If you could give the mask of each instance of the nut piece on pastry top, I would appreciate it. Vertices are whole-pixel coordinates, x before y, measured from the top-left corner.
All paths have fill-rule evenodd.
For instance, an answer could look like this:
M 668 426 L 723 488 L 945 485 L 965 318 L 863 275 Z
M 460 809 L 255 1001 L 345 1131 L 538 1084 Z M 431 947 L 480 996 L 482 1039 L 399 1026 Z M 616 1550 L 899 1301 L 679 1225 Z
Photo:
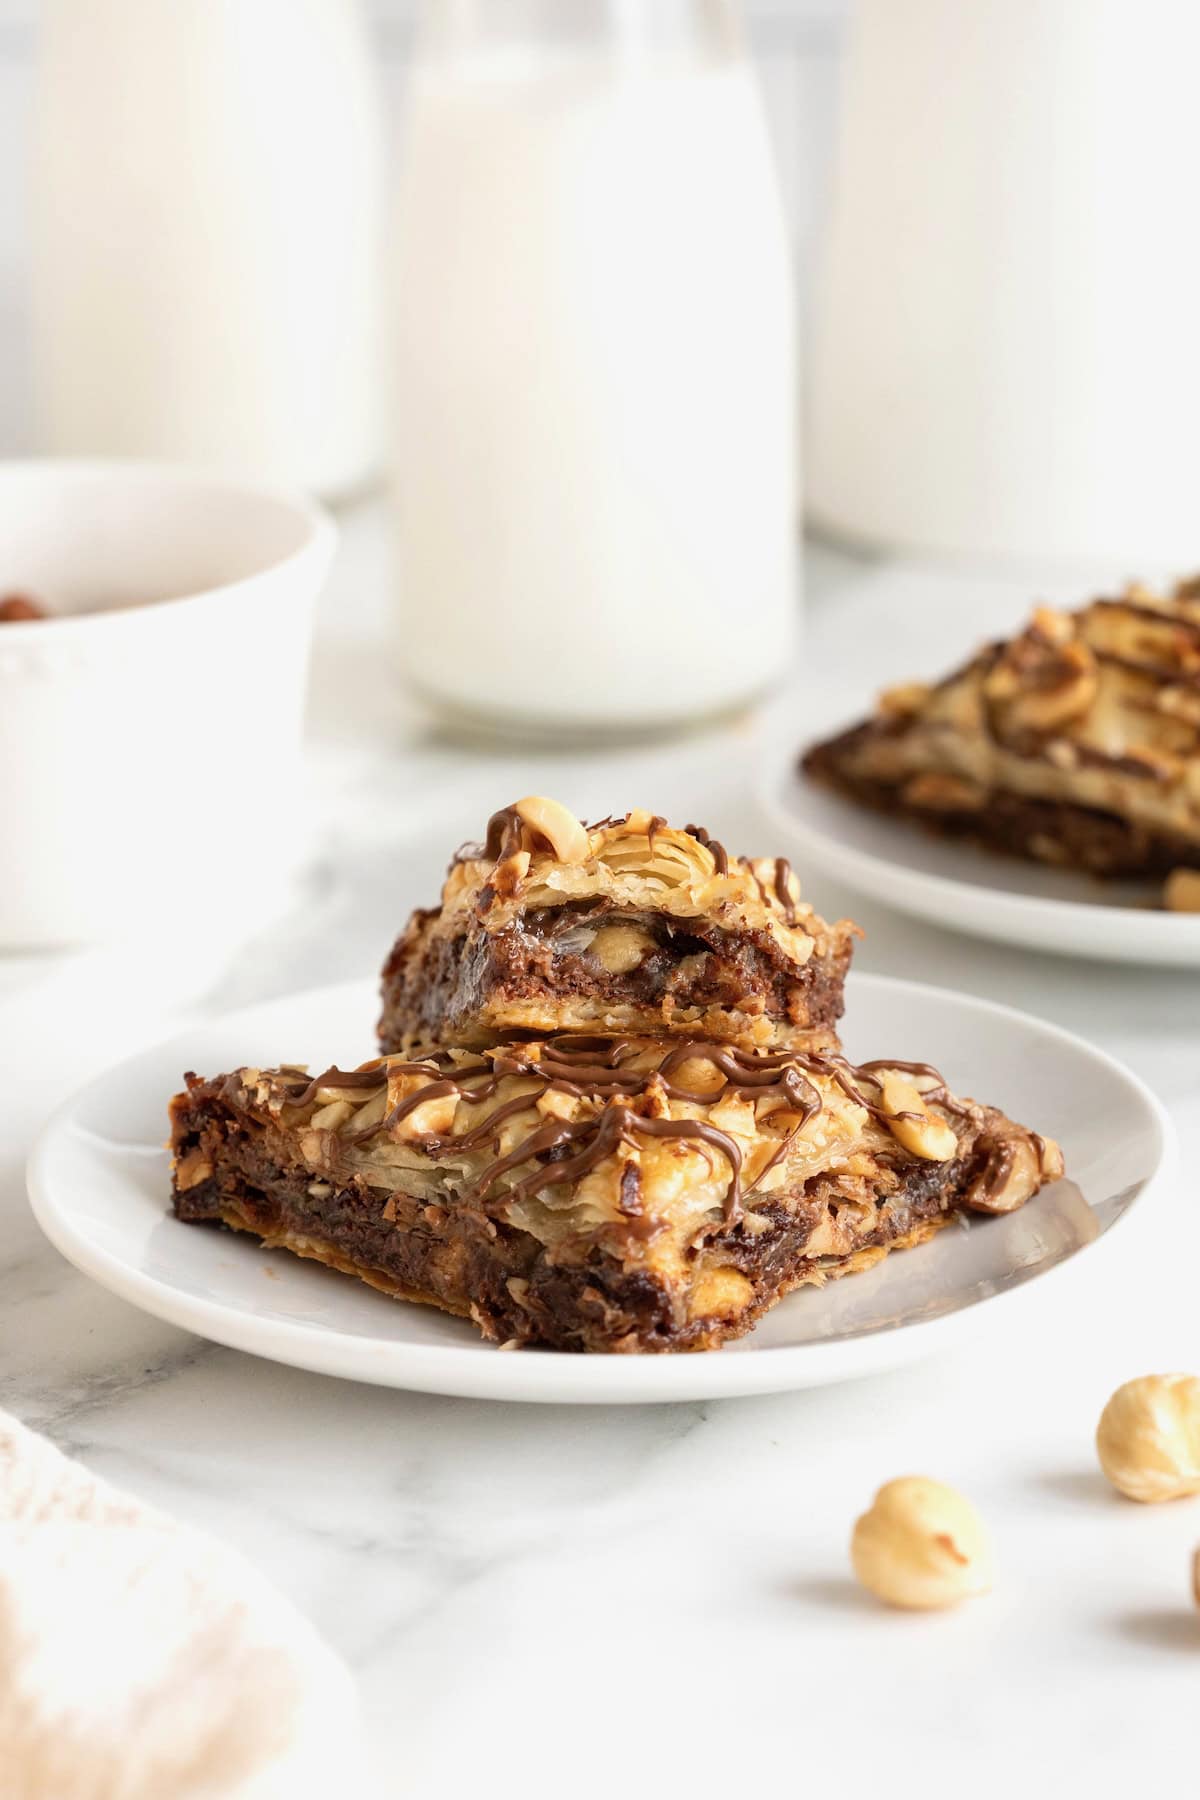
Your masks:
M 649 1036 L 682 1032 L 750 1046 L 801 1047 L 833 1042 L 856 927 L 847 919 L 830 925 L 800 898 L 799 885 L 786 860 L 733 857 L 701 827 L 672 828 L 660 817 L 641 810 L 586 826 L 557 801 L 531 796 L 492 815 L 483 844 L 464 846 L 449 867 L 439 907 L 415 912 L 384 965 L 380 1037 L 385 1052 L 440 1045 L 483 1046 L 513 1034 L 568 1031 Z
M 1038 606 L 1025 628 L 1009 640 L 986 645 L 964 666 L 933 684 L 911 682 L 884 692 L 871 719 L 805 752 L 804 771 L 862 803 L 1007 852 L 1101 875 L 1165 875 L 1173 869 L 1200 868 L 1200 578 L 1160 596 L 1135 583 L 1119 596 L 1096 599 L 1072 613 Z

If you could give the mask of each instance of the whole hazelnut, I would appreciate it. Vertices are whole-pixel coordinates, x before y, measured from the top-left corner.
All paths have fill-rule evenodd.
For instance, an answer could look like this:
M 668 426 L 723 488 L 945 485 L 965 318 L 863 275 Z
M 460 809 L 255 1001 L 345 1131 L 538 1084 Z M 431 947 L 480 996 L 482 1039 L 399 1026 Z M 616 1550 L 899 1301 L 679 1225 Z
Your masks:
M 577 817 L 560 803 L 544 796 L 528 796 L 515 802 L 513 809 L 535 838 L 545 842 L 556 859 L 567 864 L 581 864 L 588 859 L 590 848 L 588 833 Z
M 1146 1503 L 1156 1503 L 1200 1492 L 1200 1379 L 1186 1374 L 1148 1375 L 1125 1383 L 1111 1396 L 1102 1413 L 1096 1432 L 1096 1447 L 1102 1469 L 1114 1487 L 1129 1498 Z
M 889 1482 L 879 1490 L 870 1509 L 856 1521 L 851 1540 L 851 1561 L 857 1578 L 868 1590 L 890 1605 L 910 1609 L 948 1608 L 965 1598 L 989 1591 L 992 1577 L 992 1556 L 989 1538 L 975 1510 L 965 1498 L 944 1484 L 922 1477 L 904 1477 Z

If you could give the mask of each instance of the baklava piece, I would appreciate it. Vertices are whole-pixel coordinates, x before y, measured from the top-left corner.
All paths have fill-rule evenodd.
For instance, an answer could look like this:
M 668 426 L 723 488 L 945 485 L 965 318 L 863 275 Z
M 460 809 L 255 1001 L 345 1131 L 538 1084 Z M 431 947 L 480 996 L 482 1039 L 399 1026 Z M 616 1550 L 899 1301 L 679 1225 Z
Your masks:
M 1100 875 L 1158 876 L 1200 866 L 1200 583 L 1199 579 L 1181 584 L 1166 598 L 1135 585 L 1119 598 L 1098 598 L 1073 614 L 1039 608 L 1019 637 L 985 647 L 964 667 L 934 686 L 913 684 L 883 693 L 873 718 L 807 752 L 801 764 L 809 775 L 868 805 L 1007 852 Z
M 1058 1148 L 987 1106 L 956 1098 L 925 1065 L 869 1063 L 855 1068 L 836 1052 L 755 1052 L 712 1041 L 616 1041 L 578 1036 L 371 1062 L 350 1073 L 331 1069 L 311 1079 L 297 1066 L 188 1080 L 172 1104 L 175 1211 L 184 1221 L 217 1221 L 359 1277 L 384 1292 L 470 1318 L 494 1342 L 593 1352 L 703 1351 L 743 1334 L 789 1290 L 862 1268 L 892 1249 L 922 1242 L 957 1212 L 1010 1212 L 1063 1170 Z
M 642 811 L 586 827 L 560 804 L 531 797 L 492 816 L 484 844 L 465 846 L 450 867 L 438 908 L 415 912 L 385 963 L 380 1038 L 384 1052 L 448 1045 L 483 1046 L 522 1032 L 537 1036 L 562 1030 L 641 1035 L 683 1032 L 768 1047 L 812 1046 L 833 1041 L 855 928 L 848 920 L 830 926 L 801 900 L 797 880 L 783 859 L 744 860 L 730 856 L 698 826 L 678 830 Z

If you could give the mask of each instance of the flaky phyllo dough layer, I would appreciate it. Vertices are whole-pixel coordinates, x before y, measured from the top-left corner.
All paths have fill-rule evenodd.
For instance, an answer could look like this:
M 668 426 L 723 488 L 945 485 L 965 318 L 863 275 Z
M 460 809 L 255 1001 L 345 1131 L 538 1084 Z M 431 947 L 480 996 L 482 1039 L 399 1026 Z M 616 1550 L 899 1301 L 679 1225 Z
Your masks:
M 955 1097 L 927 1065 L 850 1064 L 838 1052 L 752 1052 L 709 1041 L 619 1042 L 570 1036 L 561 1040 L 376 1060 L 356 1071 L 244 1070 L 206 1082 L 194 1079 L 173 1104 L 176 1203 L 182 1217 L 217 1217 L 405 1294 L 472 1316 L 492 1337 L 589 1349 L 705 1348 L 745 1329 L 787 1290 L 926 1235 L 957 1208 L 993 1212 L 1015 1209 L 1063 1169 L 1057 1147 L 989 1107 Z
M 1179 585 L 1168 597 L 1135 585 L 1118 598 L 1099 598 L 1072 614 L 1038 607 L 1024 631 L 1010 641 L 989 645 L 957 672 L 933 686 L 916 682 L 884 692 L 872 719 L 806 754 L 805 768 L 874 803 L 954 823 L 954 827 L 1049 862 L 1082 863 L 1096 872 L 1162 872 L 1177 864 L 1200 865 L 1200 578 Z M 1120 822 L 1124 830 L 1104 829 L 1104 818 Z
M 756 1045 L 814 1045 L 832 1040 L 855 928 L 846 920 L 830 926 L 802 901 L 796 878 L 784 860 L 732 858 L 698 826 L 680 830 L 643 811 L 585 826 L 555 802 L 531 798 L 493 815 L 484 845 L 467 846 L 451 864 L 438 908 L 416 913 L 395 945 L 384 971 L 381 1037 L 385 1051 L 440 1044 L 484 1045 L 510 1034 L 575 1030 L 644 1034 L 685 1032 Z

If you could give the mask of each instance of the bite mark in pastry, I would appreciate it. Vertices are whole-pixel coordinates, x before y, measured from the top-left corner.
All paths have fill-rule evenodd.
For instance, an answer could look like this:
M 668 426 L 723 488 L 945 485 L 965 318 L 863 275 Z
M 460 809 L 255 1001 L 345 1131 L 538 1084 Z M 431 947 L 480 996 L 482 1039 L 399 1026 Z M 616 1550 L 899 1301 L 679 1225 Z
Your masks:
M 171 1105 L 175 1211 L 185 1221 L 218 1221 L 352 1274 L 393 1295 L 470 1317 L 491 1340 L 586 1351 L 706 1350 L 741 1334 L 789 1290 L 862 1268 L 894 1248 L 922 1242 L 958 1211 L 1010 1211 L 1063 1171 L 1058 1147 L 982 1104 L 957 1098 L 927 1065 L 881 1062 L 853 1066 L 837 1052 L 755 1052 L 712 1040 L 608 1040 L 580 1036 L 375 1060 L 358 1070 L 247 1069 L 205 1080 L 192 1076 Z

